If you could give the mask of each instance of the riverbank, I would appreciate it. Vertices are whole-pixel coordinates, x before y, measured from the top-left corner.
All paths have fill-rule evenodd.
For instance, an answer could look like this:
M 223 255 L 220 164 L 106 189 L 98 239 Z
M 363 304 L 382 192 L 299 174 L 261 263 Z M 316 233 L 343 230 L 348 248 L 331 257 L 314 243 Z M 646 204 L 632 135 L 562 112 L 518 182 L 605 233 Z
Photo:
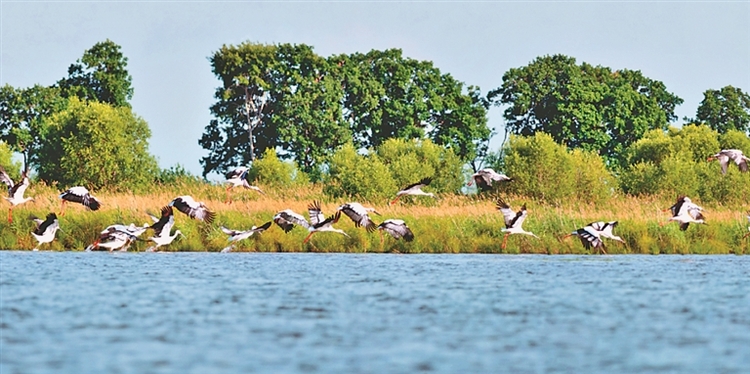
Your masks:
M 495 253 L 588 254 L 576 237 L 562 239 L 566 234 L 593 221 L 620 221 L 614 232 L 625 240 L 626 244 L 605 240 L 608 254 L 749 254 L 749 239 L 742 240 L 748 224 L 742 207 L 705 206 L 708 225 L 692 225 L 683 233 L 675 222 L 659 226 L 669 218 L 669 213 L 662 212 L 674 202 L 665 199 L 622 197 L 598 206 L 574 202 L 561 206 L 547 205 L 516 196 L 505 196 L 514 211 L 526 202 L 529 214 L 523 228 L 539 235 L 539 239 L 518 235 L 509 236 L 506 249 L 501 249 L 503 220 L 492 199 L 480 199 L 473 196 L 449 195 L 435 200 L 420 198 L 390 206 L 385 201 L 369 203 L 383 215 L 372 215 L 376 224 L 391 218 L 405 220 L 417 239 L 409 243 L 385 235 L 382 243 L 378 232 L 368 233 L 343 216 L 335 227 L 345 230 L 351 239 L 335 233 L 318 233 L 306 244 L 301 244 L 308 232 L 300 226 L 285 234 L 276 224 L 261 235 L 236 243 L 235 251 L 279 252 L 422 253 Z M 169 251 L 218 251 L 230 244 L 219 226 L 242 231 L 270 221 L 275 213 L 284 209 L 291 209 L 305 216 L 308 204 L 314 200 L 321 200 L 324 213 L 328 216 L 344 201 L 331 201 L 317 188 L 270 191 L 264 196 L 251 191 L 232 190 L 233 203 L 226 204 L 222 186 L 195 185 L 191 186 L 158 188 L 148 195 L 97 193 L 103 207 L 94 213 L 79 205 L 68 203 L 65 216 L 59 217 L 61 229 L 53 243 L 42 245 L 41 250 L 81 250 L 93 241 L 104 227 L 116 223 L 143 225 L 150 222 L 147 212 L 157 215 L 160 207 L 166 205 L 176 196 L 189 194 L 217 213 L 216 220 L 211 225 L 190 219 L 185 215 L 175 211 L 175 227 L 185 235 L 162 250 Z M 49 212 L 59 212 L 60 204 L 57 189 L 37 185 L 29 194 L 37 200 L 14 209 L 14 222 L 9 225 L 3 216 L 0 226 L 0 249 L 31 249 L 37 244 L 31 233 L 35 224 L 27 218 L 31 215 L 43 217 Z M 141 251 L 150 245 L 145 242 L 136 242 L 130 250 Z

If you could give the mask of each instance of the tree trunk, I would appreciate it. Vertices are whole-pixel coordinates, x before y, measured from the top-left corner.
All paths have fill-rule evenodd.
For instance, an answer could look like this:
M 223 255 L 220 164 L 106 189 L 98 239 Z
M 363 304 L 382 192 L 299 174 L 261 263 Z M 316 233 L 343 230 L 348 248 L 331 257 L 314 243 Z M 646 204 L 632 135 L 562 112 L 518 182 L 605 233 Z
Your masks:
M 244 87 L 245 91 L 246 109 L 246 114 L 249 137 L 250 158 L 249 156 L 251 164 L 254 160 L 254 150 L 253 131 L 254 129 L 252 123 L 250 111 L 251 107 L 251 98 L 247 87 Z

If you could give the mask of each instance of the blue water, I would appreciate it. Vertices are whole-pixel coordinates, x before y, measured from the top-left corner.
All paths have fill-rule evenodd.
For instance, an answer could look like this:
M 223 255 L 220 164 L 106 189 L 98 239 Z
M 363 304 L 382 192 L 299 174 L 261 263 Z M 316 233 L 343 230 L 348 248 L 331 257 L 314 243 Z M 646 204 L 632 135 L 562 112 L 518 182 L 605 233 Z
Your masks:
M 533 256 L 511 255 L 402 255 L 207 253 L 38 253 L 0 251 L 0 373 L 204 373 L 223 372 L 402 373 L 425 372 L 454 373 L 750 373 L 750 256 Z

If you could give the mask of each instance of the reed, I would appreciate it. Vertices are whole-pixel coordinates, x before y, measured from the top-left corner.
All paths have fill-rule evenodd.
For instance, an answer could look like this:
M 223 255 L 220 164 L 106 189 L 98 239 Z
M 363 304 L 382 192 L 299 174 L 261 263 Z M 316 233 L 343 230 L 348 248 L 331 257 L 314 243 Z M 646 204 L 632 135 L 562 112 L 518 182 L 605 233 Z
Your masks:
M 275 226 L 258 236 L 236 243 L 236 251 L 278 252 L 479 253 L 588 254 L 576 237 L 562 240 L 563 236 L 592 221 L 617 220 L 621 223 L 614 231 L 625 240 L 626 245 L 606 240 L 608 254 L 748 254 L 750 239 L 740 239 L 747 231 L 747 221 L 744 217 L 745 207 L 706 204 L 708 225 L 693 225 L 685 232 L 680 231 L 676 222 L 659 226 L 670 217 L 664 210 L 674 202 L 670 199 L 654 197 L 642 198 L 620 196 L 598 206 L 577 200 L 556 207 L 521 196 L 510 195 L 503 198 L 515 209 L 526 203 L 530 214 L 523 227 L 539 235 L 540 239 L 517 235 L 509 236 L 506 250 L 501 249 L 503 220 L 493 200 L 471 196 L 447 195 L 437 199 L 405 197 L 397 205 L 389 206 L 386 201 L 361 202 L 375 207 L 383 216 L 372 216 L 376 222 L 391 218 L 404 219 L 416 235 L 415 241 L 408 243 L 385 235 L 382 242 L 378 233 L 368 233 L 344 217 L 336 226 L 346 231 L 351 238 L 332 233 L 317 233 L 306 245 L 301 244 L 308 232 L 299 226 L 287 234 Z M 155 187 L 148 195 L 101 192 L 95 195 L 104 203 L 100 211 L 90 212 L 80 205 L 71 204 L 66 207 L 66 215 L 60 218 L 61 231 L 53 243 L 43 246 L 42 250 L 80 250 L 93 241 L 104 227 L 114 223 L 143 225 L 150 222 L 147 212 L 158 215 L 159 209 L 178 195 L 192 195 L 217 213 L 217 219 L 211 225 L 193 220 L 176 211 L 176 226 L 185 236 L 162 249 L 168 251 L 217 251 L 229 245 L 219 226 L 245 230 L 269 221 L 277 211 L 289 208 L 306 216 L 307 205 L 314 200 L 320 200 L 325 213 L 330 215 L 343 201 L 334 201 L 324 195 L 320 185 L 309 185 L 287 189 L 263 188 L 268 195 L 237 189 L 232 191 L 233 203 L 225 204 L 224 187 L 199 183 L 188 183 L 180 185 Z M 31 249 L 37 244 L 31 234 L 35 224 L 28 217 L 32 215 L 43 217 L 49 212 L 58 212 L 60 207 L 57 188 L 34 184 L 28 194 L 36 197 L 36 201 L 15 208 L 13 225 L 0 218 L 0 249 Z M 137 242 L 130 250 L 143 251 L 150 243 Z M 148 238 L 151 231 L 142 236 Z

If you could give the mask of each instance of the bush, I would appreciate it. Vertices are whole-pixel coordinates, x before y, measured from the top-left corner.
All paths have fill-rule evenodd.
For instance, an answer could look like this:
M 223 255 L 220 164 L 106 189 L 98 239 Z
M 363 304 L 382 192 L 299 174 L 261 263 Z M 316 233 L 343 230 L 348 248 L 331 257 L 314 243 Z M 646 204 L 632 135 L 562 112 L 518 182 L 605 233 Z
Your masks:
M 376 154 L 359 155 L 351 142 L 343 146 L 330 157 L 328 173 L 324 180 L 325 184 L 323 192 L 333 198 L 350 197 L 358 197 L 370 201 L 386 198 L 394 194 L 398 190 L 389 170 Z
M 464 184 L 463 163 L 454 153 L 451 149 L 447 149 L 428 140 L 406 140 L 393 138 L 386 140 L 377 148 L 376 153 L 382 162 L 387 166 L 398 189 L 394 193 L 399 189 L 416 182 L 426 177 L 430 177 L 434 180 L 430 185 L 431 190 L 443 193 L 458 193 Z
M 305 173 L 297 169 L 296 165 L 290 162 L 285 162 L 279 159 L 274 149 L 269 148 L 264 151 L 262 156 L 254 161 L 248 172 L 248 180 L 266 186 L 273 188 L 288 188 L 294 186 L 304 185 L 309 183 L 309 179 Z
M 14 162 L 12 159 L 13 153 L 8 145 L 4 142 L 0 141 L 0 165 L 8 174 L 13 181 L 16 182 L 20 180 L 20 170 L 22 166 L 20 162 Z
M 156 179 L 159 184 L 173 186 L 182 184 L 183 185 L 203 184 L 203 180 L 199 177 L 192 174 L 181 165 L 178 164 L 167 169 L 161 169 Z

